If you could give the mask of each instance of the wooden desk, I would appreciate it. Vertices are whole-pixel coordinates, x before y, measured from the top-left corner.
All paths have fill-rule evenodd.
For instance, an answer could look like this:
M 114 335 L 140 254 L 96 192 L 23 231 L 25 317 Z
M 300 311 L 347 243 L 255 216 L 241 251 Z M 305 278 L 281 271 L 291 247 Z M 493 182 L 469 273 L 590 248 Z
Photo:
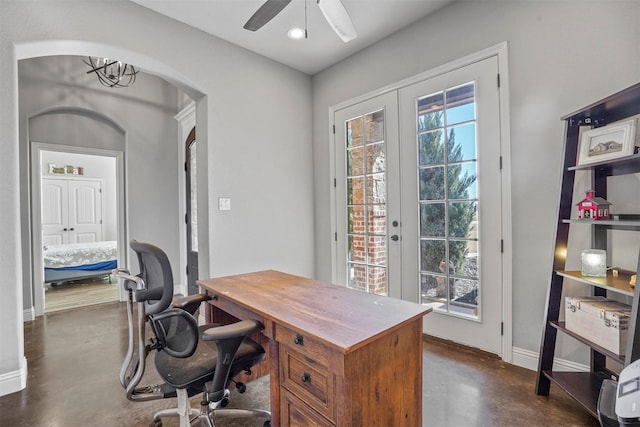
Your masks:
M 367 293 L 275 271 L 259 272 L 198 281 L 199 287 L 213 297 L 208 316 L 217 309 L 239 319 L 256 319 L 264 323 L 263 335 L 268 339 L 269 369 L 271 384 L 272 425 L 286 427 L 332 426 L 347 427 L 420 427 L 422 423 L 422 317 L 431 310 L 420 305 Z

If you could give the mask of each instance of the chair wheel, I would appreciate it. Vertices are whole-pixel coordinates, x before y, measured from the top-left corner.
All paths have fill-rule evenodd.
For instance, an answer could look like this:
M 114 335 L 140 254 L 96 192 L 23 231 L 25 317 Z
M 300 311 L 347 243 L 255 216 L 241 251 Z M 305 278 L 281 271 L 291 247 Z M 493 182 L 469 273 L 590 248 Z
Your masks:
M 154 420 L 150 423 L 150 427 L 162 427 L 162 423 L 163 424 L 161 419 L 156 419 L 158 420 Z
M 222 408 L 227 407 L 228 403 L 229 405 L 230 399 L 227 397 L 225 397 L 221 400 L 220 404 Z
M 241 382 L 237 382 L 235 385 L 235 386 L 239 393 L 241 393 L 241 394 L 246 392 L 247 388 L 245 384 Z
M 268 420 L 264 422 L 263 427 L 271 427 L 271 422 L 272 421 Z

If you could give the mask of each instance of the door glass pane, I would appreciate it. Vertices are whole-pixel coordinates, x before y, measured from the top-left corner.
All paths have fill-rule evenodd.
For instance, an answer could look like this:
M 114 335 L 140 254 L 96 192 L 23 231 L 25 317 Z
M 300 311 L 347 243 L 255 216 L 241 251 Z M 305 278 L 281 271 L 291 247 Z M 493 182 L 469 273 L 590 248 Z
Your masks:
M 189 219 L 190 219 L 191 241 L 190 239 L 191 245 L 190 251 L 194 252 L 198 252 L 198 243 L 197 220 L 197 171 L 196 167 L 197 151 L 197 146 L 196 141 L 193 141 L 189 148 L 189 160 L 190 194 L 189 198 L 190 208 L 190 214 Z
M 476 114 L 475 109 L 475 85 L 473 82 L 422 97 L 417 100 L 417 130 L 416 141 L 418 153 L 417 175 L 419 181 L 420 263 L 421 303 L 432 305 L 438 311 L 474 318 L 479 318 L 478 296 L 480 291 L 478 268 L 479 262 L 477 225 L 478 221 Z
M 435 130 L 423 133 L 418 136 L 418 142 L 419 164 L 422 165 L 444 164 L 444 144 L 443 129 L 437 129 Z
M 387 296 L 387 245 L 386 167 L 385 158 L 386 144 L 384 138 L 384 110 L 382 109 L 345 121 L 346 138 L 347 224 L 348 251 L 347 256 L 347 283 L 349 287 Z

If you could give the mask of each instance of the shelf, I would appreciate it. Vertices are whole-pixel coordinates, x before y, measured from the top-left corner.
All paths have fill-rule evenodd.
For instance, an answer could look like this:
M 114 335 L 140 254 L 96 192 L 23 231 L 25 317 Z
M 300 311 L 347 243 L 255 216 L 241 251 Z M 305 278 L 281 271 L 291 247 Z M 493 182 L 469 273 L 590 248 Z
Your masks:
M 603 168 L 616 167 L 620 167 L 625 169 L 640 162 L 640 153 L 614 160 L 610 160 L 599 162 L 582 165 L 578 165 L 574 166 L 568 168 L 569 171 L 578 170 L 586 170 Z
M 633 297 L 634 293 L 634 289 L 629 284 L 629 276 L 621 275 L 618 277 L 613 277 L 612 272 L 608 270 L 606 278 L 592 277 L 582 276 L 581 271 L 574 271 L 558 270 L 554 272 L 561 276 L 565 277 L 590 285 L 602 288 L 606 290 L 619 293 L 628 296 Z
M 570 330 L 566 329 L 565 322 L 561 322 L 551 321 L 550 324 L 559 330 L 579 341 L 587 345 L 596 351 L 600 353 L 605 355 L 615 361 L 621 364 L 624 364 L 625 358 L 623 355 L 618 355 L 602 347 L 578 334 Z
M 625 219 L 615 220 L 599 220 L 577 219 L 563 219 L 562 221 L 563 223 L 578 224 L 592 225 L 599 226 L 624 227 L 636 227 L 640 228 L 640 220 L 629 220 Z
M 602 382 L 606 379 L 611 379 L 609 374 L 602 372 L 571 372 L 543 371 L 543 374 L 552 382 L 562 389 L 590 412 L 592 416 L 597 417 L 597 403 Z

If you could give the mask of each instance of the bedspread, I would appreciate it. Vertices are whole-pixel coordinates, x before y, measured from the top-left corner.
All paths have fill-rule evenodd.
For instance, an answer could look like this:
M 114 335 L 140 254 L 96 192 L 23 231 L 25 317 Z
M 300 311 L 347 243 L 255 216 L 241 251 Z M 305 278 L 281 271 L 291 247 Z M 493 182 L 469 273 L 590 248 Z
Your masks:
M 44 254 L 44 264 L 45 268 L 61 268 L 78 267 L 84 265 L 99 264 L 117 259 L 117 246 L 116 241 L 104 241 L 100 242 L 95 242 L 74 244 L 58 245 L 49 245 L 45 247 Z

